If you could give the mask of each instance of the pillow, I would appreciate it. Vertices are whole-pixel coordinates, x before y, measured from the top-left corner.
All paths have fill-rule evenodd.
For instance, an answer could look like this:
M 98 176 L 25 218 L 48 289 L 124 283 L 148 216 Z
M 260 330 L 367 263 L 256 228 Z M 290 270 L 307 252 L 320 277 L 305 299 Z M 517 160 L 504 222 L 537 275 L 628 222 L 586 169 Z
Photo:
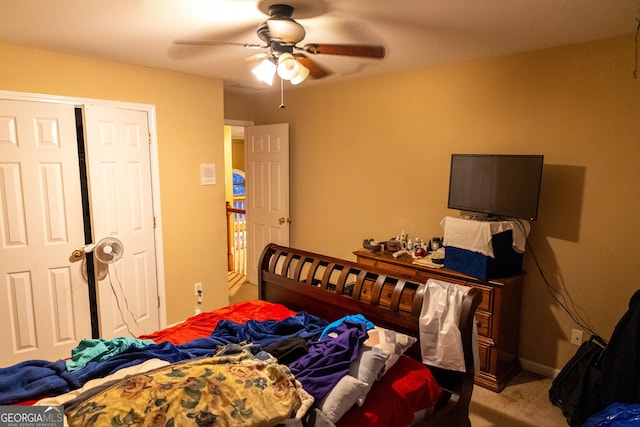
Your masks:
M 331 422 L 336 423 L 356 402 L 368 386 L 368 384 L 355 378 L 350 375 L 345 375 L 340 380 L 320 403 L 318 407 L 327 417 Z
M 354 377 L 368 384 L 368 386 L 357 400 L 358 406 L 362 406 L 368 393 L 376 380 L 380 379 L 384 373 L 385 363 L 390 356 L 389 352 L 377 347 L 370 347 L 363 345 L 360 350 L 359 358 L 350 364 L 349 374 Z
M 376 326 L 368 331 L 368 339 L 363 343 L 365 345 L 382 349 L 390 353 L 390 356 L 385 363 L 385 373 L 395 364 L 400 356 L 405 353 L 407 349 L 413 345 L 417 340 L 417 338 L 392 330 L 383 328 L 378 326 Z

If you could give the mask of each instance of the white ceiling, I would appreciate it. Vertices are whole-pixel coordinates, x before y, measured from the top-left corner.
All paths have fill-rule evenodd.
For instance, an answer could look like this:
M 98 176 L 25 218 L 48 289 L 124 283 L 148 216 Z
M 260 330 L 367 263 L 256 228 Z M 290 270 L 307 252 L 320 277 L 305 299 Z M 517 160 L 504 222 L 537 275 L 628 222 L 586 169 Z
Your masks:
M 222 79 L 227 89 L 251 92 L 270 89 L 266 85 L 257 81 L 249 70 L 257 63 L 245 59 L 257 52 L 238 46 L 180 46 L 173 43 L 177 39 L 195 39 L 262 44 L 256 34 L 256 27 L 265 20 L 268 4 L 285 3 L 294 6 L 294 18 L 306 28 L 307 36 L 299 45 L 310 43 L 339 43 L 380 44 L 386 47 L 386 57 L 381 60 L 325 55 L 314 55 L 313 59 L 332 73 L 329 77 L 313 81 L 307 80 L 302 85 L 322 84 L 359 76 L 385 74 L 608 38 L 635 32 L 640 14 L 640 0 L 281 0 L 0 0 L 0 42 L 15 44 L 177 71 Z

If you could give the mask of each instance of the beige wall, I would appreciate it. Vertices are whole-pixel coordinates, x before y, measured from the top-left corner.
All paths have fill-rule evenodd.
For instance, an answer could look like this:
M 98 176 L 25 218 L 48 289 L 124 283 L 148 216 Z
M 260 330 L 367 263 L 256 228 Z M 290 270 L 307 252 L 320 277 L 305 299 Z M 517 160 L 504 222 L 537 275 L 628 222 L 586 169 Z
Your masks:
M 194 310 L 193 282 L 204 282 L 204 309 L 228 304 L 226 278 L 226 237 L 224 201 L 224 185 L 201 187 L 199 179 L 199 163 L 217 163 L 217 182 L 223 183 L 223 90 L 221 81 L 165 71 L 0 44 L 0 90 L 14 91 L 151 104 L 156 105 L 157 133 L 159 160 L 167 309 L 167 322 L 173 323 L 192 315 Z
M 258 97 L 254 107 L 256 124 L 287 122 L 291 123 L 291 245 L 349 259 L 365 237 L 387 239 L 404 229 L 412 236 L 426 237 L 443 234 L 438 222 L 445 216 L 459 214 L 446 208 L 450 154 L 455 153 L 528 153 L 545 155 L 540 212 L 529 239 L 551 286 L 566 289 L 567 302 L 589 320 L 600 334 L 608 338 L 638 285 L 637 271 L 640 252 L 640 222 L 635 216 L 640 210 L 640 80 L 633 80 L 634 52 L 633 36 L 611 40 L 553 49 L 378 78 L 364 79 L 323 87 L 285 88 L 286 110 L 279 109 L 279 92 Z M 550 296 L 529 252 L 525 256 L 526 275 L 523 295 L 520 351 L 522 360 L 559 369 L 577 349 L 567 341 L 574 325 Z
M 245 171 L 244 150 L 244 139 L 232 139 L 232 165 L 234 169 L 238 169 L 244 171 Z
M 225 92 L 224 95 L 224 119 L 253 122 L 255 119 L 255 111 L 254 104 L 255 96 L 248 94 Z

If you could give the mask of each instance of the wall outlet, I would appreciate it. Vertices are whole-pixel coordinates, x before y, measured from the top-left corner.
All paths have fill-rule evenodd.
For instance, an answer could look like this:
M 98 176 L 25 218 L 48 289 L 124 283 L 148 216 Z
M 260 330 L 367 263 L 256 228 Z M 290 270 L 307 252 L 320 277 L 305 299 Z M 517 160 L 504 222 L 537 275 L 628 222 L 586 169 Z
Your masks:
M 583 340 L 583 331 L 581 330 L 574 329 L 572 330 L 571 339 L 571 343 L 574 345 L 579 346 L 582 344 Z
M 194 295 L 196 296 L 200 296 L 202 293 L 202 283 L 200 282 L 196 282 L 198 283 L 194 283 Z

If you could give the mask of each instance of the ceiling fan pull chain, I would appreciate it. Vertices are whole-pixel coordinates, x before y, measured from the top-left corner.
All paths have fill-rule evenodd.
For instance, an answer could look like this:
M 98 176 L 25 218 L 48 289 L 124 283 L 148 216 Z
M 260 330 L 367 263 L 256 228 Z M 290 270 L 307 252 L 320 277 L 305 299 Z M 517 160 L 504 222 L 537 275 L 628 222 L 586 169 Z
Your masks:
M 280 91 L 281 97 L 281 101 L 279 107 L 280 109 L 284 109 L 285 108 L 284 99 L 284 79 L 280 78 L 281 86 Z

